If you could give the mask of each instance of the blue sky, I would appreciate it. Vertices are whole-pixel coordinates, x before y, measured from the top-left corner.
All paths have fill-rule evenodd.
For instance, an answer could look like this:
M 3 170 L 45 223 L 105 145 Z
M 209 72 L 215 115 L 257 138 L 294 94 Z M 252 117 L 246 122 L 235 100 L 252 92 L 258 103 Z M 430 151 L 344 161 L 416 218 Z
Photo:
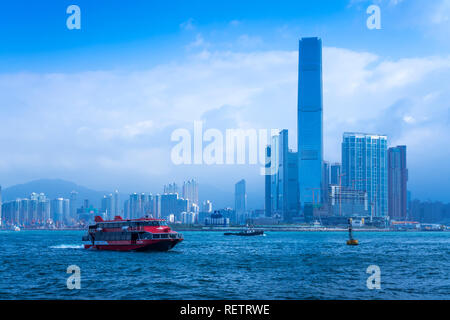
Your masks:
M 295 149 L 297 53 L 298 39 L 304 36 L 320 36 L 324 46 L 324 104 L 325 158 L 331 161 L 340 161 L 340 143 L 343 131 L 368 131 L 388 134 L 392 145 L 407 144 L 409 149 L 410 188 L 416 198 L 450 201 L 450 182 L 443 178 L 450 174 L 449 151 L 441 146 L 448 145 L 450 116 L 449 106 L 450 60 L 450 0 L 308 1 L 19 1 L 3 2 L 0 11 L 0 117 L 3 121 L 0 131 L 0 148 L 9 152 L 0 161 L 0 184 L 6 186 L 42 177 L 64 178 L 95 189 L 109 190 L 118 187 L 125 192 L 159 192 L 163 183 L 196 177 L 204 184 L 210 184 L 232 197 L 233 183 L 244 177 L 248 180 L 250 202 L 255 209 L 262 206 L 262 180 L 256 167 L 176 167 L 166 164 L 171 147 L 170 132 L 179 127 L 191 128 L 192 121 L 202 119 L 211 127 L 284 128 L 290 129 L 291 146 Z M 71 3 L 81 7 L 81 30 L 68 30 L 66 9 Z M 381 30 L 368 30 L 366 8 L 375 3 L 381 7 Z

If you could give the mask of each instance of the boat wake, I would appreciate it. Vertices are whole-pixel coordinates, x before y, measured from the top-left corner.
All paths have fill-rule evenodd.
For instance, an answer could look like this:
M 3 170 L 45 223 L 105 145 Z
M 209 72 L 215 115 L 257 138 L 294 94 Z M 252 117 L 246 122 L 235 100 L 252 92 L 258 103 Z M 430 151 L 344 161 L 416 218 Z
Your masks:
M 83 245 L 73 245 L 64 244 L 60 245 L 50 246 L 50 248 L 57 249 L 83 249 Z

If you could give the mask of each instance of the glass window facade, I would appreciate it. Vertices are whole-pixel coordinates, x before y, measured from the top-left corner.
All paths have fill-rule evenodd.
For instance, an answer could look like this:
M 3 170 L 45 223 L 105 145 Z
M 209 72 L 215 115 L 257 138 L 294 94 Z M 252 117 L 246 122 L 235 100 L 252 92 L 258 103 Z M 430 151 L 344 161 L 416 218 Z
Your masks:
M 367 193 L 370 209 L 374 216 L 387 216 L 388 212 L 388 184 L 387 155 L 387 136 L 361 133 L 344 133 L 342 145 L 342 185 L 355 190 L 367 191 Z

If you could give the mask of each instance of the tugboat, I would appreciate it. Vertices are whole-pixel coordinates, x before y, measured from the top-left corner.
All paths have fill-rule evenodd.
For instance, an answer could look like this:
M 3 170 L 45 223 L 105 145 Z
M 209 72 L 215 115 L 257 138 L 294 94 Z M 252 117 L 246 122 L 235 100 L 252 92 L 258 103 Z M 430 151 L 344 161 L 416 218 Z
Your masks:
M 352 220 L 350 217 L 348 220 L 349 236 L 349 240 L 346 241 L 347 245 L 358 245 L 358 240 L 357 240 L 353 238 L 352 224 Z
M 249 228 L 247 225 L 247 229 L 240 232 L 234 232 L 236 233 L 231 232 L 227 232 L 223 234 L 225 235 L 229 235 L 244 236 L 250 236 L 263 235 L 264 233 L 264 231 L 262 230 L 254 230 L 253 228 Z
M 82 240 L 85 249 L 109 250 L 118 251 L 168 251 L 180 242 L 184 240 L 182 234 L 174 231 L 161 219 L 145 218 L 124 220 L 121 216 L 117 216 L 112 220 L 103 220 L 101 216 L 96 216 L 94 225 L 89 226 L 87 235 L 83 236 Z

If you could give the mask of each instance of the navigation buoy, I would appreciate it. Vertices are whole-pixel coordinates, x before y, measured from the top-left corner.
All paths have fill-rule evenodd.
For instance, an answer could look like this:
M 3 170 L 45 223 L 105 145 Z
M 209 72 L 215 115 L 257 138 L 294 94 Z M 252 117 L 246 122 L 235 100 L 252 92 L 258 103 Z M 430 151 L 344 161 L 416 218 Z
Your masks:
M 352 218 L 349 218 L 348 220 L 349 236 L 349 240 L 346 241 L 347 245 L 358 245 L 358 240 L 357 240 L 353 238 L 352 223 Z

